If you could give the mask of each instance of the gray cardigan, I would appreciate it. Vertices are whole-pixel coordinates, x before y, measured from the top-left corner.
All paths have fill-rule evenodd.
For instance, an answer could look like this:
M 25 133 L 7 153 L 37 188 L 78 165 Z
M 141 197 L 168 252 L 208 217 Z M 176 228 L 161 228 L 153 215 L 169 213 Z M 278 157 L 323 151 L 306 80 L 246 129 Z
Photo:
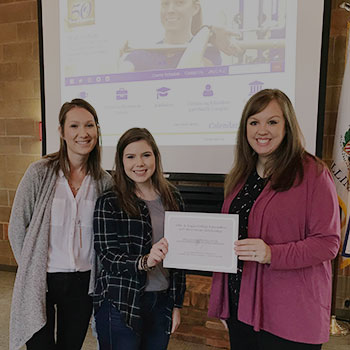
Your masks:
M 46 293 L 47 287 L 46 278 L 51 210 L 57 176 L 53 168 L 48 166 L 46 159 L 42 159 L 29 166 L 18 187 L 12 209 L 9 225 L 9 239 L 18 267 L 13 293 L 10 323 L 10 350 L 18 350 L 38 331 L 46 324 Z M 112 180 L 109 174 L 105 173 L 97 185 L 98 195 L 112 187 Z M 96 259 L 94 255 L 93 260 L 94 266 L 91 273 L 89 293 L 93 292 L 96 269 Z

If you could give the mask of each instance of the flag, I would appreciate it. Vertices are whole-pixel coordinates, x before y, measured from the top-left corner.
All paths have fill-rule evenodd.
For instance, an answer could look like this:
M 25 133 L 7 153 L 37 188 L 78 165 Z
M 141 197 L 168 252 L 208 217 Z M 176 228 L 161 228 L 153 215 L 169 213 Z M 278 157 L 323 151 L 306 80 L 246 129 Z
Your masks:
M 344 75 L 338 111 L 337 123 L 333 151 L 333 161 L 331 166 L 331 170 L 333 175 L 337 191 L 339 203 L 341 210 L 341 225 L 342 247 L 341 253 L 343 257 L 339 267 L 342 269 L 350 265 L 350 239 L 349 235 L 350 227 L 350 56 L 348 53 Z

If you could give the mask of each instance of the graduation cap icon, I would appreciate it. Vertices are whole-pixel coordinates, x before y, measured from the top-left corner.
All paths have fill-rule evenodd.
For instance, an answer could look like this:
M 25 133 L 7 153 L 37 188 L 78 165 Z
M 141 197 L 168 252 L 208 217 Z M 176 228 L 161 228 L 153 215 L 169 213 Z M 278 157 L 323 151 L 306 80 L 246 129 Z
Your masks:
M 162 87 L 158 89 L 157 90 L 157 100 L 160 97 L 164 97 L 168 95 L 168 91 L 172 89 L 166 87 Z

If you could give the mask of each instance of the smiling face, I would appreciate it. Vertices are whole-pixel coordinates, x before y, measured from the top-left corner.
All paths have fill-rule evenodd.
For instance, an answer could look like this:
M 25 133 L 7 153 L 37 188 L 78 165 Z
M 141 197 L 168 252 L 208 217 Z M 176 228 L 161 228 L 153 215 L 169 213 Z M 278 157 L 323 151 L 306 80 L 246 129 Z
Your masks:
M 60 128 L 61 137 L 65 140 L 67 147 L 68 158 L 72 160 L 72 157 L 87 157 L 96 145 L 98 138 L 98 132 L 96 123 L 93 116 L 90 112 L 83 108 L 75 107 L 67 112 L 63 130 Z
M 191 36 L 191 26 L 193 17 L 197 14 L 199 10 L 199 6 L 197 2 L 193 0 L 161 0 L 161 10 L 160 12 L 161 22 L 166 32 L 178 32 L 179 35 L 187 33 Z
M 138 187 L 151 184 L 151 178 L 155 171 L 156 167 L 156 161 L 154 153 L 151 146 L 144 140 L 139 140 L 131 143 L 126 146 L 123 153 L 123 164 L 125 173 L 135 184 Z
M 249 144 L 258 155 L 260 161 L 264 163 L 267 157 L 277 149 L 281 143 L 285 135 L 285 119 L 282 111 L 277 101 L 276 100 L 272 100 L 265 109 L 258 113 L 251 116 L 247 119 L 247 127 L 246 125 L 247 139 Z

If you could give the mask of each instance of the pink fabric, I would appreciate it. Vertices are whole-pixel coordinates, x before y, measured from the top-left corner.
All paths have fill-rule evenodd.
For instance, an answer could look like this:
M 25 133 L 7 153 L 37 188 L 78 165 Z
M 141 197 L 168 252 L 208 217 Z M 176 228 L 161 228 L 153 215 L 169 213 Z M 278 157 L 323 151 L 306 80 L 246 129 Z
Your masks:
M 271 265 L 245 262 L 243 272 L 238 313 L 239 320 L 253 326 L 256 331 L 262 329 L 280 337 L 297 342 L 320 344 L 328 341 L 329 335 L 331 296 L 331 261 L 337 254 L 340 242 L 340 231 L 339 208 L 336 191 L 329 170 L 323 169 L 320 175 L 315 161 L 310 158 L 304 165 L 304 179 L 302 183 L 284 192 L 275 192 L 267 185 L 252 207 L 248 224 L 248 238 L 262 238 L 271 247 Z M 208 315 L 226 320 L 229 316 L 228 279 L 226 274 L 214 273 Z M 241 183 L 224 202 L 222 212 L 227 213 L 232 201 L 242 187 Z

